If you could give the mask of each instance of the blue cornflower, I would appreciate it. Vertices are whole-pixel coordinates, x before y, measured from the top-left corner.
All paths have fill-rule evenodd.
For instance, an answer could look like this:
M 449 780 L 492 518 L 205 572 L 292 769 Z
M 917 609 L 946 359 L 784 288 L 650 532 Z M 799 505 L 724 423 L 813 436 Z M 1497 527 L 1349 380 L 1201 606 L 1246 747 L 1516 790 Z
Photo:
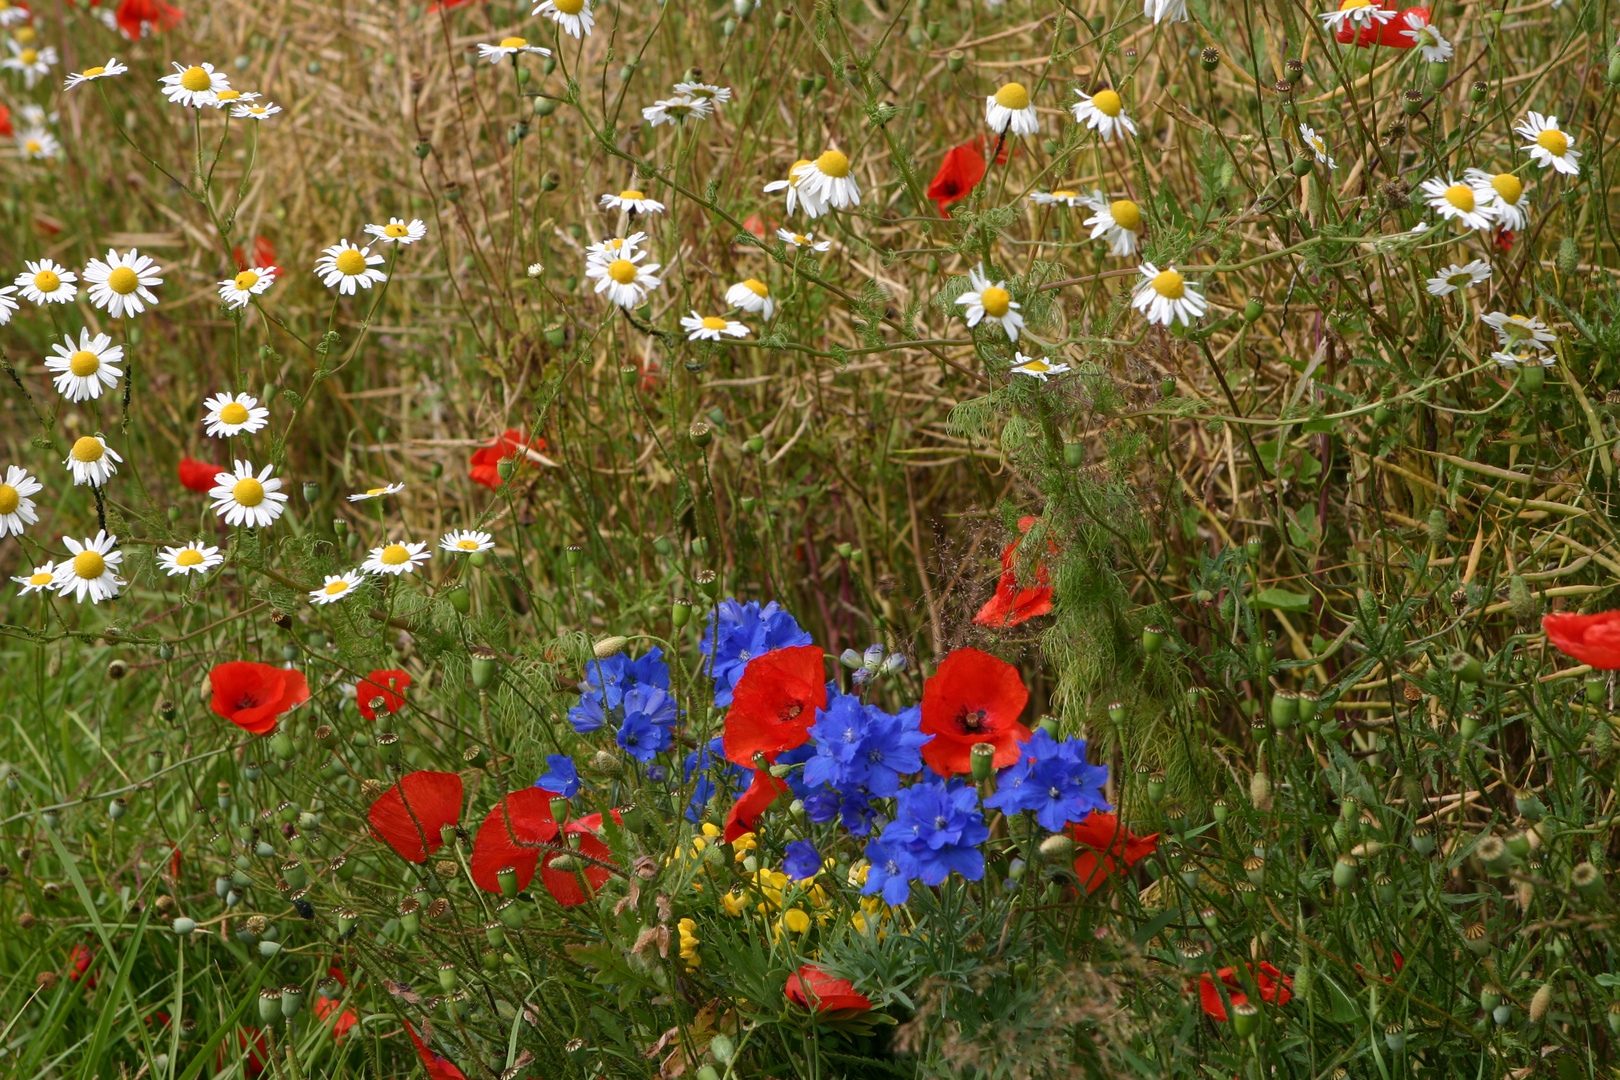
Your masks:
M 897 906 L 906 903 L 909 898 L 909 882 L 916 877 L 915 868 L 907 852 L 902 848 L 874 840 L 867 844 L 864 855 L 871 862 L 867 878 L 862 890 L 863 895 L 874 895 L 881 894 L 886 904 Z
M 576 767 L 571 757 L 564 755 L 548 755 L 546 760 L 548 771 L 537 779 L 534 786 L 566 798 L 573 798 L 579 789 L 580 783 Z
M 814 846 L 807 841 L 794 841 L 787 845 L 782 866 L 783 872 L 793 881 L 806 881 L 818 875 L 822 868 L 822 860 Z
M 826 784 L 845 792 L 863 788 L 873 797 L 893 797 L 899 790 L 899 776 L 914 773 L 923 768 L 919 748 L 933 736 L 919 732 L 921 709 L 914 707 L 892 715 L 851 695 L 835 695 L 817 715 L 817 721 L 809 730 L 817 751 L 805 766 L 804 783 L 814 786 Z
M 678 712 L 674 699 L 664 690 L 650 685 L 639 685 L 625 692 L 621 702 L 624 717 L 617 735 L 618 745 L 634 758 L 643 763 L 651 761 L 657 754 L 669 748 L 673 740 L 673 730 L 678 718 Z
M 731 790 L 742 790 L 749 778 L 747 771 L 724 758 L 723 738 L 718 736 L 687 754 L 683 764 L 683 782 L 692 783 L 695 774 L 697 780 L 684 815 L 686 819 L 695 822 L 701 820 L 704 808 L 716 791 L 716 765 L 720 776 L 726 779 Z
M 1045 730 L 1037 729 L 1030 739 L 1020 744 L 1020 760 L 1000 773 L 996 792 L 985 800 L 985 806 L 1010 814 L 1034 810 L 1037 822 L 1050 832 L 1058 832 L 1071 823 L 1082 821 L 1093 811 L 1111 809 L 1104 799 L 1102 788 L 1107 779 L 1107 767 L 1087 764 L 1085 740 L 1054 740 Z
M 609 705 L 616 707 L 623 693 L 638 686 L 648 686 L 668 690 L 670 686 L 670 673 L 667 663 L 663 660 L 661 649 L 655 646 L 639 658 L 632 658 L 622 652 L 604 659 L 592 659 L 586 663 L 584 680 L 578 685 L 582 693 L 597 691 L 603 692 Z
M 954 871 L 970 881 L 980 880 L 984 869 L 983 855 L 977 846 L 990 836 L 978 807 L 977 791 L 958 780 L 932 780 L 916 784 L 898 792 L 896 819 L 885 826 L 880 838 L 884 845 L 903 852 L 915 878 L 930 886 L 938 886 Z
M 811 635 L 800 628 L 793 616 L 773 601 L 763 607 L 753 600 L 745 604 L 729 598 L 720 603 L 710 618 L 699 647 L 707 669 L 712 676 L 715 690 L 714 701 L 717 706 L 731 705 L 733 689 L 749 660 L 776 649 L 812 644 Z

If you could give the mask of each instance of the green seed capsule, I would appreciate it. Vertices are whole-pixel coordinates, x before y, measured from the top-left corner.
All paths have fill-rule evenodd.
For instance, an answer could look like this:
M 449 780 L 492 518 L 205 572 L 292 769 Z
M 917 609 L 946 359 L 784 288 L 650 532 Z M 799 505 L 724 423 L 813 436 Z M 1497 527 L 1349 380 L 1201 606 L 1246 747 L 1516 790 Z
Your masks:
M 1358 861 L 1353 855 L 1343 854 L 1337 858 L 1332 874 L 1332 879 L 1335 887 L 1341 891 L 1349 890 L 1354 886 L 1358 872 Z

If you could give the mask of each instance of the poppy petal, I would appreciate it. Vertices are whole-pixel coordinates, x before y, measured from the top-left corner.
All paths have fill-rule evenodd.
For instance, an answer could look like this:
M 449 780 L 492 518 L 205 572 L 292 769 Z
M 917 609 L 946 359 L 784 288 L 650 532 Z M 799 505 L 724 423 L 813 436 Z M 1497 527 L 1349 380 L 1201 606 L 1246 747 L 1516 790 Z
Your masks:
M 533 877 L 542 851 L 539 845 L 551 843 L 559 832 L 550 808 L 551 794 L 535 787 L 507 794 L 486 816 L 475 839 L 470 865 L 473 882 L 487 892 L 500 892 L 498 872 L 507 865 L 516 869 L 518 889 L 527 888 Z
M 373 836 L 387 843 L 397 854 L 411 862 L 422 863 L 442 845 L 441 828 L 459 820 L 463 795 L 462 780 L 457 773 L 417 771 L 405 775 L 371 804 L 368 819 Z

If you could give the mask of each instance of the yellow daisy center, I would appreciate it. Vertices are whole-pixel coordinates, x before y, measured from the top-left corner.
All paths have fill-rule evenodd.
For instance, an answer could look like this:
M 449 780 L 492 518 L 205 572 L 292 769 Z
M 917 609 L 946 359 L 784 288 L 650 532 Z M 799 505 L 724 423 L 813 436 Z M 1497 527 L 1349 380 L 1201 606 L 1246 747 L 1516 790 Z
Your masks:
M 323 590 L 326 595 L 333 596 L 337 595 L 345 591 L 349 588 L 349 583 L 345 580 L 340 579 L 326 585 Z
M 105 74 L 106 70 L 104 66 L 93 66 L 83 71 L 83 76 L 87 78 L 91 78 Z
M 1475 199 L 1472 189 L 1465 185 L 1455 184 L 1447 188 L 1444 193 L 1445 200 L 1455 208 L 1465 213 L 1472 213 L 1475 208 Z
M 127 295 L 134 292 L 140 285 L 139 278 L 134 270 L 126 266 L 121 266 L 114 269 L 109 273 L 106 284 L 113 291 L 121 295 Z
M 377 496 L 386 492 L 386 487 L 375 487 L 368 490 L 364 493 L 368 496 Z
M 799 182 L 800 178 L 797 174 L 802 167 L 814 164 L 810 159 L 798 159 L 790 167 L 788 171 L 789 181 L 791 185 L 796 186 Z
M 1556 129 L 1548 129 L 1539 133 L 1536 138 L 1536 144 L 1547 151 L 1553 156 L 1561 158 L 1566 154 L 1569 148 L 1569 139 L 1564 133 Z
M 180 83 L 183 89 L 195 93 L 209 90 L 212 85 L 211 74 L 199 66 L 194 66 L 187 69 L 181 76 Z
M 471 551 L 476 551 L 479 546 L 477 541 L 469 539 L 463 539 L 456 542 L 457 549 Z
M 410 557 L 408 550 L 401 544 L 396 543 L 385 546 L 379 556 L 379 560 L 383 565 L 397 566 L 408 562 Z
M 1151 281 L 1152 288 L 1162 297 L 1173 300 L 1183 298 L 1185 291 L 1185 285 L 1183 276 L 1172 269 L 1168 269 L 1157 274 Z
M 407 236 L 409 233 L 408 227 L 402 224 L 395 222 L 385 226 L 383 232 L 388 237 L 397 239 Z
M 813 237 L 805 234 L 794 234 L 794 243 L 797 245 L 808 245 L 813 243 Z
M 1011 82 L 1001 87 L 994 95 L 995 102 L 1004 108 L 1017 111 L 1025 109 L 1029 106 L 1029 95 L 1027 90 L 1021 83 Z
M 568 15 L 578 15 L 583 9 L 585 5 L 585 0 L 554 0 L 554 6 L 560 13 Z
M 204 557 L 201 552 L 195 549 L 187 549 L 178 553 L 175 557 L 175 563 L 180 566 L 195 566 L 200 564 L 204 561 Z
M 24 144 L 24 149 L 26 153 L 33 155 L 37 155 L 43 152 L 43 145 L 39 140 L 33 139 L 27 139 Z
M 728 325 L 726 320 L 719 317 L 710 316 L 702 318 L 702 327 L 707 330 L 718 331 L 724 331 Z
M 34 28 L 31 25 L 25 24 L 14 30 L 14 35 L 19 44 L 29 44 L 36 40 L 37 34 Z
M 53 580 L 53 576 L 49 573 L 41 572 L 32 574 L 29 578 L 29 585 L 36 587 L 40 587 L 48 584 Z
M 84 436 L 76 440 L 71 451 L 72 458 L 82 463 L 89 463 L 97 461 L 103 457 L 105 449 L 100 440 L 92 436 Z
M 1031 372 L 1044 372 L 1050 370 L 1050 366 L 1044 359 L 1032 359 L 1018 366 L 1020 370 Z
M 1111 203 L 1109 208 L 1111 216 L 1119 227 L 1128 231 L 1135 231 L 1139 228 L 1141 221 L 1141 214 L 1139 206 L 1132 200 L 1119 200 Z
M 1123 102 L 1118 93 L 1110 89 L 1106 89 L 1097 93 L 1092 99 L 1093 106 L 1108 117 L 1118 117 L 1123 110 Z
M 642 191 L 634 189 L 630 189 L 619 192 L 619 199 L 623 201 L 634 200 L 644 200 L 646 197 Z
M 0 484 L 0 515 L 8 515 L 14 513 L 20 504 L 21 497 L 15 487 L 5 484 Z
M 1009 291 L 997 286 L 990 286 L 981 292 L 981 305 L 988 315 L 999 318 L 1005 316 L 1010 309 L 1011 297 Z
M 237 480 L 232 487 L 232 499 L 239 505 L 245 507 L 253 507 L 262 503 L 265 497 L 265 492 L 263 486 L 257 479 L 250 477 Z
M 95 353 L 85 350 L 78 350 L 73 353 L 69 360 L 69 368 L 72 374 L 79 377 L 87 377 L 95 374 L 99 369 L 101 361 Z
M 1342 0 L 1338 10 L 1350 10 L 1363 7 L 1371 6 L 1373 0 Z
M 1064 189 L 1055 189 L 1050 194 L 1053 199 L 1071 199 L 1077 196 L 1078 193 L 1072 190 Z
M 337 255 L 334 261 L 335 268 L 341 273 L 347 276 L 356 276 L 365 272 L 367 264 L 365 256 L 356 248 L 348 248 Z
M 526 38 L 515 36 L 510 36 L 502 39 L 499 44 L 501 48 L 512 49 L 521 49 L 527 47 L 528 44 Z
M 819 172 L 829 177 L 842 178 L 848 175 L 850 167 L 850 162 L 846 155 L 836 150 L 828 150 L 819 156 L 814 163 Z
M 37 62 L 38 56 L 37 50 L 30 48 L 24 48 L 19 55 L 19 59 L 24 66 L 31 66 Z
M 216 100 L 223 101 L 229 101 L 238 99 L 242 96 L 240 91 L 229 89 L 219 91 L 216 95 Z
M 1523 194 L 1523 183 L 1518 177 L 1512 174 L 1497 174 L 1490 179 L 1491 186 L 1498 196 L 1509 205 L 1516 205 Z
M 62 281 L 56 272 L 49 270 L 41 270 L 35 274 L 34 279 L 35 288 L 42 293 L 52 293 L 60 287 Z
M 73 570 L 78 577 L 84 579 L 97 579 L 105 572 L 106 566 L 104 557 L 97 551 L 86 549 L 75 556 L 72 562 Z
M 638 271 L 636 264 L 626 259 L 616 259 L 608 267 L 608 276 L 614 281 L 622 285 L 627 285 L 632 283 L 637 279 Z
M 234 281 L 235 288 L 242 291 L 247 291 L 253 288 L 260 279 L 260 275 L 252 270 L 245 270 L 235 276 Z
M 219 420 L 224 423 L 232 425 L 239 425 L 245 423 L 249 418 L 249 410 L 239 402 L 232 401 L 220 409 Z
M 764 283 L 756 279 L 751 278 L 743 281 L 741 284 L 760 298 L 764 298 L 768 296 L 769 292 L 768 286 Z

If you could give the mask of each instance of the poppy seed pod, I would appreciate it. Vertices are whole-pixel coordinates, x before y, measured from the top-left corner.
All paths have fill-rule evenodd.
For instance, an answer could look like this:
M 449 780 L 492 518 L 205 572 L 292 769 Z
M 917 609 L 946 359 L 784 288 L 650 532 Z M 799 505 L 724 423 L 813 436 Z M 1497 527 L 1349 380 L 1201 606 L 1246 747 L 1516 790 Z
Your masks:
M 696 421 L 689 425 L 687 435 L 692 444 L 700 448 L 707 447 L 712 440 L 713 431 L 710 425 L 702 421 Z
M 1046 837 L 1039 846 L 1039 851 L 1043 859 L 1051 863 L 1062 864 L 1072 860 L 1075 845 L 1073 840 L 1067 834 L 1059 833 Z
M 1502 993 L 1499 987 L 1492 984 L 1485 984 L 1481 989 L 1479 996 L 1479 1002 L 1482 1009 L 1487 1012 L 1495 1010 L 1502 1001 Z
M 258 1005 L 258 1011 L 261 1023 L 268 1025 L 281 1018 L 281 998 L 282 992 L 279 988 L 269 987 L 260 990 Z
M 1254 1033 L 1258 1025 L 1259 1009 L 1247 1001 L 1233 1002 L 1231 1019 L 1233 1033 L 1240 1037 L 1247 1037 Z
M 1332 872 L 1332 879 L 1336 888 L 1342 891 L 1351 889 L 1356 881 L 1358 870 L 1358 860 L 1352 855 L 1346 853 L 1339 855 Z
M 1402 97 L 1402 105 L 1403 113 L 1408 116 L 1414 116 L 1421 112 L 1425 103 L 1423 93 L 1417 90 L 1406 90 Z
M 480 691 L 487 690 L 494 683 L 499 671 L 499 655 L 492 649 L 486 646 L 474 646 L 470 652 L 470 673 L 474 687 Z
M 302 1009 L 305 995 L 302 986 L 288 985 L 281 988 L 280 1009 L 283 1018 L 290 1019 L 297 1016 Z
M 692 601 L 685 598 L 676 598 L 671 604 L 671 623 L 677 629 L 683 628 L 690 620 L 692 612 Z
M 1279 690 L 1273 694 L 1270 705 L 1270 714 L 1273 725 L 1279 729 L 1285 729 L 1291 727 L 1298 717 L 1299 695 L 1292 690 Z
M 439 965 L 437 972 L 439 986 L 447 993 L 452 993 L 456 991 L 459 985 L 459 976 L 457 966 L 453 963 L 446 962 Z
M 1506 843 L 1499 836 L 1487 835 L 1476 844 L 1473 852 L 1490 874 L 1499 875 L 1507 873 L 1514 861 L 1513 854 Z
M 1149 624 L 1142 629 L 1141 636 L 1141 645 L 1144 652 L 1149 656 L 1155 655 L 1161 651 L 1166 637 L 1166 632 L 1164 628 L 1155 624 Z
M 1606 702 L 1607 696 L 1608 677 L 1604 673 L 1598 672 L 1591 672 L 1584 679 L 1584 697 L 1587 704 L 1600 707 Z
M 1258 855 L 1251 855 L 1244 860 L 1242 865 L 1249 882 L 1258 889 L 1263 883 L 1265 863 L 1264 858 Z
M 1465 742 L 1472 740 L 1477 733 L 1481 724 L 1481 718 L 1478 713 L 1468 712 L 1461 717 L 1458 727 L 1460 736 Z
M 1400 1053 L 1404 1050 L 1406 1039 L 1405 1027 L 1400 1021 L 1393 1021 L 1385 1026 L 1385 1042 L 1391 1052 Z
M 1150 803 L 1156 806 L 1162 802 L 1165 792 L 1166 778 L 1162 772 L 1153 772 L 1147 778 L 1147 793 Z
M 508 929 L 520 929 L 526 919 L 527 907 L 514 898 L 508 898 L 496 906 L 496 915 L 501 924 Z
M 196 930 L 197 924 L 194 919 L 180 915 L 173 920 L 172 929 L 177 936 L 184 937 L 188 936 Z
M 1432 831 L 1425 826 L 1420 826 L 1414 829 L 1410 837 L 1410 841 L 1413 848 L 1420 856 L 1426 857 L 1432 854 L 1436 846 L 1436 842 Z
M 979 783 L 990 779 L 994 771 L 993 764 L 996 748 L 992 743 L 974 743 L 970 752 L 970 765 L 972 778 Z
M 1215 46 L 1207 46 L 1200 52 L 1200 66 L 1206 72 L 1213 72 L 1218 68 L 1221 57 L 1220 51 Z
M 954 74 L 961 72 L 965 64 L 965 53 L 961 50 L 951 50 L 947 55 L 947 66 L 949 71 Z
M 509 898 L 515 897 L 519 890 L 516 867 L 506 866 L 497 870 L 496 876 L 499 889 L 502 895 Z
M 1212 806 L 1212 816 L 1217 825 L 1224 825 L 1229 816 L 1230 810 L 1229 804 L 1223 799 L 1217 799 Z
M 1587 896 L 1596 896 L 1602 894 L 1604 887 L 1602 874 L 1594 864 L 1588 861 L 1583 861 L 1572 869 L 1570 876 L 1570 885 L 1576 891 Z
M 1533 790 L 1523 789 L 1514 792 L 1514 801 L 1517 812 L 1528 821 L 1537 823 L 1545 814 L 1545 807 L 1539 797 Z

